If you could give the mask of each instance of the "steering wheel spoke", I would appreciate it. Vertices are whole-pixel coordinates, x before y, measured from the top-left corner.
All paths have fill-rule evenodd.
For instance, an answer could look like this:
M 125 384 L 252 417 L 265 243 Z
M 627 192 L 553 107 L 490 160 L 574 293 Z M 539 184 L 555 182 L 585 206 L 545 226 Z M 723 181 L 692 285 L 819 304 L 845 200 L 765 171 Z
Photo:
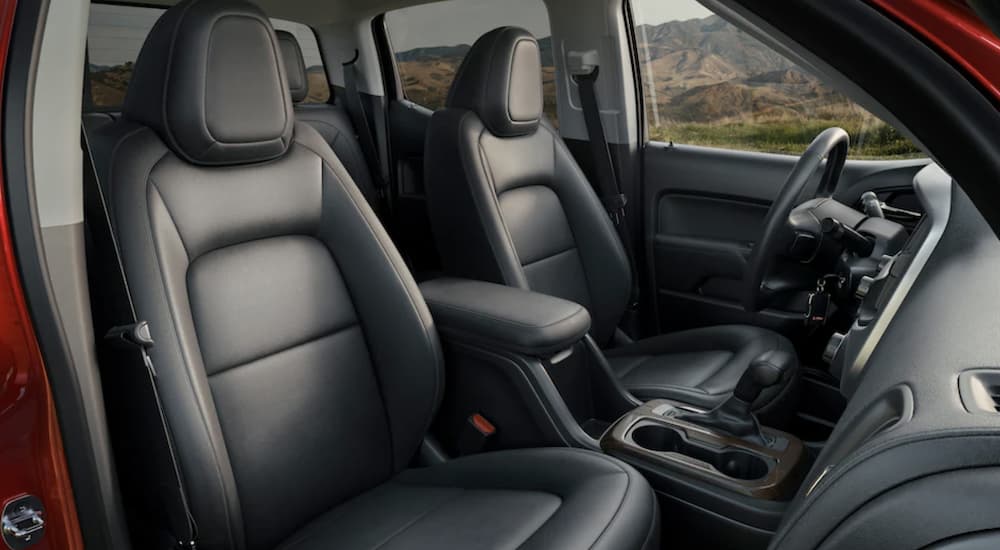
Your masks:
M 795 207 L 807 185 L 822 166 L 823 171 L 815 196 L 820 198 L 833 196 L 847 157 L 849 137 L 846 131 L 836 126 L 822 131 L 812 142 L 796 163 L 766 216 L 762 233 L 752 250 L 748 261 L 745 282 L 744 308 L 750 312 L 756 312 L 767 306 L 781 286 L 773 287 L 769 275 L 777 258 L 788 253 L 789 238 L 785 231 L 789 216 Z

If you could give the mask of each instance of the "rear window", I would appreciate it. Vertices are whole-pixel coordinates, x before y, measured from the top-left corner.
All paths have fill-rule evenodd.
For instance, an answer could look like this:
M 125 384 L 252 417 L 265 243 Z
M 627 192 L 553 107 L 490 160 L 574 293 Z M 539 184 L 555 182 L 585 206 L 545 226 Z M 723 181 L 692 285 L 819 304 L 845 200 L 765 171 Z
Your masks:
M 296 38 L 302 51 L 309 84 L 308 94 L 303 103 L 327 103 L 330 98 L 330 91 L 322 57 L 314 32 L 309 26 L 300 23 L 277 19 L 272 19 L 272 24 L 276 30 L 282 30 L 292 33 Z
M 133 66 L 146 37 L 164 9 L 121 5 L 91 4 L 88 37 L 88 81 L 90 89 L 90 106 L 91 110 L 112 111 L 120 110 L 132 74 Z M 273 19 L 272 23 L 276 29 L 289 31 L 295 35 L 300 44 L 307 69 L 309 84 L 309 91 L 306 102 L 322 103 L 329 100 L 330 92 L 315 35 L 309 27 L 303 24 L 288 21 Z
M 542 0 L 450 0 L 389 11 L 385 14 L 386 26 L 394 52 L 404 94 L 410 101 L 435 110 L 444 107 L 447 94 L 459 65 L 473 42 L 487 32 L 498 27 L 511 25 L 525 28 L 537 38 L 540 46 L 545 114 L 552 120 L 556 121 L 556 95 L 555 72 L 548 14 Z

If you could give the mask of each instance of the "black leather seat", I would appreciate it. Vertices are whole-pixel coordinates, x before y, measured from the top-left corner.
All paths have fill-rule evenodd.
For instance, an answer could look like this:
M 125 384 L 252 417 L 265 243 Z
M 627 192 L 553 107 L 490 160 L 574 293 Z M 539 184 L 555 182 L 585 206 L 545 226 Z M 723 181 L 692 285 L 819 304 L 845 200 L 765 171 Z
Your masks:
M 167 10 L 147 38 L 137 62 L 121 120 L 97 130 L 93 139 L 102 141 L 98 175 L 110 194 L 111 211 L 138 317 L 149 321 L 156 344 L 152 350 L 163 407 L 172 429 L 201 549 L 418 548 L 656 548 L 659 517 L 651 488 L 635 470 L 610 456 L 574 449 L 538 449 L 471 456 L 424 469 L 408 469 L 443 393 L 442 355 L 432 319 L 413 280 L 379 222 L 337 157 L 313 127 L 295 121 L 275 34 L 262 11 L 239 0 L 187 0 Z
M 370 204 L 376 204 L 377 190 L 355 130 L 349 115 L 340 105 L 325 103 L 302 103 L 307 98 L 309 87 L 307 70 L 298 40 L 292 33 L 280 30 L 276 32 L 287 74 L 296 117 L 316 129 L 341 161 Z
M 510 285 L 573 300 L 587 307 L 592 317 L 592 335 L 603 348 L 609 346 L 629 301 L 631 274 L 628 259 L 602 204 L 557 133 L 543 116 L 539 51 L 536 40 L 524 29 L 505 27 L 487 33 L 475 43 L 458 70 L 447 100 L 447 108 L 433 114 L 426 141 L 425 177 L 431 221 L 447 273 Z M 754 355 L 773 349 L 793 350 L 787 339 L 771 331 L 749 326 L 701 328 L 650 339 L 608 351 L 609 361 L 627 388 L 640 398 L 664 397 L 711 408 L 727 397 Z M 764 393 L 754 406 L 763 413 L 785 408 L 793 375 L 783 384 Z

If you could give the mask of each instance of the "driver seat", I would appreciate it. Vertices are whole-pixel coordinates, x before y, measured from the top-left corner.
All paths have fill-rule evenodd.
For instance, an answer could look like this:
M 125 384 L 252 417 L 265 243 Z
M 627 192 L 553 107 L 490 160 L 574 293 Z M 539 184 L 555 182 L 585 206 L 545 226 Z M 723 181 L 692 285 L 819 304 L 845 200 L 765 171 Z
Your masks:
M 512 26 L 491 31 L 475 42 L 459 68 L 444 109 L 433 114 L 426 137 L 425 182 L 431 223 L 446 272 L 452 275 L 484 280 L 561 297 L 585 305 L 592 317 L 592 336 L 602 348 L 610 348 L 629 299 L 632 275 L 626 253 L 597 195 L 553 127 L 543 116 L 540 55 L 537 42 L 529 32 Z M 795 355 L 791 343 L 778 333 L 757 327 L 730 325 L 695 329 L 645 339 L 605 351 L 611 367 L 626 389 L 640 399 L 667 398 L 705 408 L 714 407 L 726 399 L 753 358 L 770 350 L 785 350 L 793 362 Z M 793 395 L 792 373 L 783 383 L 769 389 L 753 405 L 769 422 L 780 424 Z

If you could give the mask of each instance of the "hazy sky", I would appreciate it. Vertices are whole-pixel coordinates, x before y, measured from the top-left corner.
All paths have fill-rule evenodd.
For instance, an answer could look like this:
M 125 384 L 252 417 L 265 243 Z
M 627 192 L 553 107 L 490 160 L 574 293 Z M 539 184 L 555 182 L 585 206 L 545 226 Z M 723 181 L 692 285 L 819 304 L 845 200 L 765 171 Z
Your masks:
M 427 46 L 470 44 L 483 33 L 501 25 L 515 25 L 524 27 L 537 36 L 541 37 L 550 35 L 547 13 L 541 0 L 450 0 L 393 11 L 387 15 L 389 29 L 394 48 L 398 51 Z M 135 60 L 147 33 L 162 11 L 158 9 L 92 4 L 88 39 L 90 63 L 98 65 L 113 65 Z M 694 0 L 632 0 L 638 24 L 659 24 L 667 21 L 706 17 L 712 13 Z M 319 64 L 320 59 L 314 38 L 308 28 L 298 24 L 275 21 L 276 28 L 292 31 L 298 38 L 308 66 Z
M 403 51 L 418 47 L 463 44 L 470 44 L 487 31 L 502 25 L 522 26 L 540 38 L 550 34 L 548 17 L 542 0 L 449 0 L 394 11 L 387 14 L 387 22 L 394 50 Z M 667 21 L 706 17 L 712 13 L 694 0 L 632 0 L 633 9 L 639 24 L 659 24 Z
M 694 0 L 632 0 L 633 11 L 638 24 L 648 24 L 655 25 L 674 20 L 683 20 L 707 17 L 713 13 Z
M 523 27 L 538 37 L 548 36 L 550 32 L 547 12 L 541 0 L 450 0 L 443 2 L 416 6 L 393 11 L 387 14 L 387 23 L 393 48 L 397 51 L 405 51 L 417 47 L 464 44 L 471 44 L 481 35 L 499 26 L 512 25 Z

